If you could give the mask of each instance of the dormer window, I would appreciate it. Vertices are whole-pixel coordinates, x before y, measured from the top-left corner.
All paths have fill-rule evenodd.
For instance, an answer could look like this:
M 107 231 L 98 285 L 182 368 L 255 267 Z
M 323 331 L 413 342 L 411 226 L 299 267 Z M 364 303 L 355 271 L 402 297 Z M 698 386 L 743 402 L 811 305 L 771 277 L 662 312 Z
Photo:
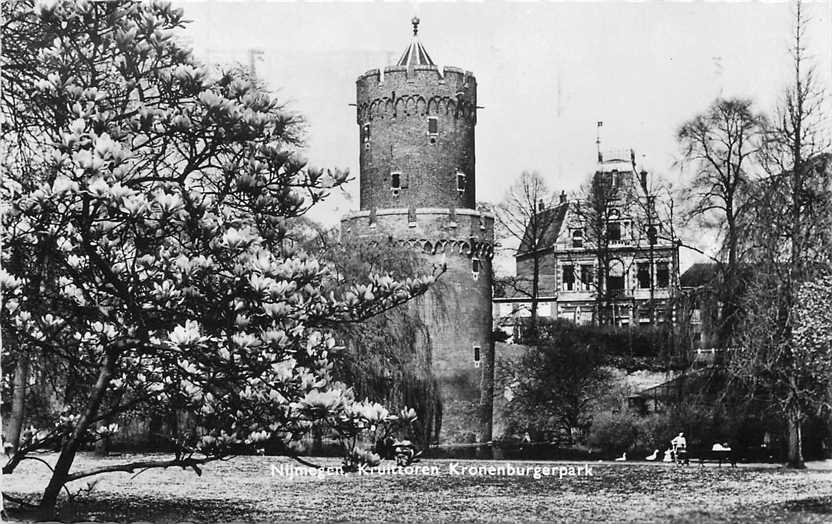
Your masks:
M 622 238 L 622 228 L 620 222 L 610 222 L 607 228 L 607 232 L 608 240 L 614 242 L 620 242 Z
M 465 192 L 467 184 L 467 179 L 466 174 L 458 170 L 456 174 L 456 178 L 457 192 L 461 195 Z
M 572 231 L 572 248 L 583 248 L 583 229 L 576 229 Z

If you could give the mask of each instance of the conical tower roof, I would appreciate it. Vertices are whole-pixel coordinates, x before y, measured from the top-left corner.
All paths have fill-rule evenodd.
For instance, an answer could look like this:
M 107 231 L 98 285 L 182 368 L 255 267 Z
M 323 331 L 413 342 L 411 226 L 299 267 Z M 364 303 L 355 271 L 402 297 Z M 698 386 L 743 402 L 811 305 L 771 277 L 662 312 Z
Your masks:
M 396 65 L 409 67 L 419 65 L 426 65 L 431 66 L 435 65 L 424 47 L 418 38 L 418 25 L 420 21 L 418 17 L 414 17 L 411 22 L 413 26 L 413 37 L 411 42 L 398 61 Z

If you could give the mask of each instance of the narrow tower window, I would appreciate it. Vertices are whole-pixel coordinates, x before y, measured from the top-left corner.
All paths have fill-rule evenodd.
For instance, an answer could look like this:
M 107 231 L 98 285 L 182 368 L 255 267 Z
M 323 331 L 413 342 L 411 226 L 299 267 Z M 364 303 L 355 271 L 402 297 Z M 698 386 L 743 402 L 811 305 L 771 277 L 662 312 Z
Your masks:
M 362 130 L 362 142 L 364 143 L 365 147 L 365 148 L 369 148 L 370 144 L 370 139 L 371 135 L 370 128 L 370 124 L 368 123 L 363 125 Z
M 438 117 L 428 117 L 428 134 L 433 136 L 438 135 Z
M 477 345 L 473 345 L 473 354 L 475 367 L 479 367 L 480 366 L 481 358 L 481 347 Z
M 457 171 L 456 176 L 457 190 L 460 196 L 464 193 L 466 189 L 467 181 L 465 173 L 461 172 L 462 171 Z
M 399 193 L 402 187 L 401 179 L 402 177 L 400 172 L 392 172 L 391 175 L 391 190 L 394 196 L 398 196 Z
M 472 257 L 472 274 L 475 280 L 476 279 L 477 279 L 479 275 L 480 269 L 480 261 L 478 258 L 474 257 L 473 259 Z

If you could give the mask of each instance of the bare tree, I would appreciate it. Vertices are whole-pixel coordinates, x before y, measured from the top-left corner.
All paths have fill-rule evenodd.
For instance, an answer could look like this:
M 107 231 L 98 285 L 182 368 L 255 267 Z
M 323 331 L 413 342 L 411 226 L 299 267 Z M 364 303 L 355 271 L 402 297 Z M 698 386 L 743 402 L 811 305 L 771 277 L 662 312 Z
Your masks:
M 534 342 L 537 338 L 538 311 L 541 277 L 545 262 L 543 252 L 551 248 L 557 231 L 551 231 L 558 217 L 557 211 L 552 205 L 553 199 L 550 189 L 539 173 L 524 171 L 521 175 L 507 191 L 502 202 L 495 208 L 499 237 L 517 246 L 512 248 L 518 264 L 517 276 L 504 279 L 504 283 L 514 295 L 528 298 L 530 303 L 530 322 L 527 337 Z
M 721 344 L 727 344 L 734 330 L 739 309 L 736 299 L 739 294 L 739 267 L 741 256 L 741 223 L 749 211 L 748 187 L 753 177 L 752 172 L 760 147 L 762 134 L 766 121 L 764 116 L 755 112 L 749 99 L 725 99 L 719 98 L 705 111 L 682 125 L 677 133 L 677 138 L 683 149 L 683 164 L 690 164 L 695 171 L 692 179 L 683 196 L 684 200 L 690 202 L 689 217 L 703 225 L 717 228 L 723 240 L 723 257 L 719 264 L 721 280 L 719 298 L 723 305 L 718 337 Z
M 788 466 L 798 468 L 803 467 L 802 426 L 808 416 L 828 406 L 829 385 L 818 369 L 828 369 L 832 356 L 827 348 L 805 343 L 806 328 L 813 316 L 821 317 L 820 311 L 805 311 L 809 289 L 830 268 L 832 244 L 832 186 L 830 182 L 830 149 L 822 112 L 825 95 L 814 76 L 804 43 L 808 22 L 803 7 L 799 1 L 796 5 L 791 53 L 793 64 L 794 81 L 787 89 L 776 113 L 776 118 L 767 131 L 762 160 L 767 175 L 760 183 L 755 196 L 755 215 L 750 223 L 748 236 L 753 254 L 754 272 L 752 289 L 746 296 L 747 316 L 739 349 L 732 366 L 738 376 L 752 384 L 752 391 L 764 394 L 773 408 L 785 418 L 788 437 Z

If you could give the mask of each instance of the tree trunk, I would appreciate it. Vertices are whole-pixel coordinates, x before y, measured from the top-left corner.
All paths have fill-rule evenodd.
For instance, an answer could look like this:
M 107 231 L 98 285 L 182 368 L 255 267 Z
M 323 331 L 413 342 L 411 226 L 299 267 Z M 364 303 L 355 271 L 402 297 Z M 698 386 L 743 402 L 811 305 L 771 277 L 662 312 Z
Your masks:
M 802 417 L 799 409 L 794 408 L 789 411 L 787 418 L 788 442 L 787 467 L 801 469 L 805 468 L 802 449 Z
M 721 287 L 722 315 L 719 331 L 719 346 L 724 348 L 731 345 L 737 322 L 736 316 L 737 312 L 736 300 L 740 291 L 738 284 L 739 271 L 738 262 L 738 231 L 735 214 L 733 210 L 733 195 L 727 203 L 726 217 L 727 229 L 728 257 L 727 266 L 723 271 L 724 279 Z
M 12 408 L 10 416 L 7 437 L 7 441 L 12 447 L 12 454 L 17 451 L 20 441 L 20 436 L 23 425 L 25 405 L 26 387 L 29 376 L 29 357 L 25 350 L 21 350 L 15 370 L 13 386 Z
M 436 404 L 436 411 L 434 428 L 433 443 L 439 444 L 440 440 L 443 418 L 443 400 L 441 396 L 437 395 Z
M 312 429 L 312 456 L 321 456 L 323 452 L 323 428 L 319 424 L 315 424 Z
M 52 518 L 54 515 L 58 497 L 65 483 L 76 454 L 86 431 L 97 414 L 106 392 L 115 368 L 116 352 L 108 351 L 105 355 L 99 375 L 84 414 L 79 421 L 72 434 L 63 444 L 59 458 L 54 467 L 52 476 L 45 490 L 39 506 L 40 513 L 42 518 Z

